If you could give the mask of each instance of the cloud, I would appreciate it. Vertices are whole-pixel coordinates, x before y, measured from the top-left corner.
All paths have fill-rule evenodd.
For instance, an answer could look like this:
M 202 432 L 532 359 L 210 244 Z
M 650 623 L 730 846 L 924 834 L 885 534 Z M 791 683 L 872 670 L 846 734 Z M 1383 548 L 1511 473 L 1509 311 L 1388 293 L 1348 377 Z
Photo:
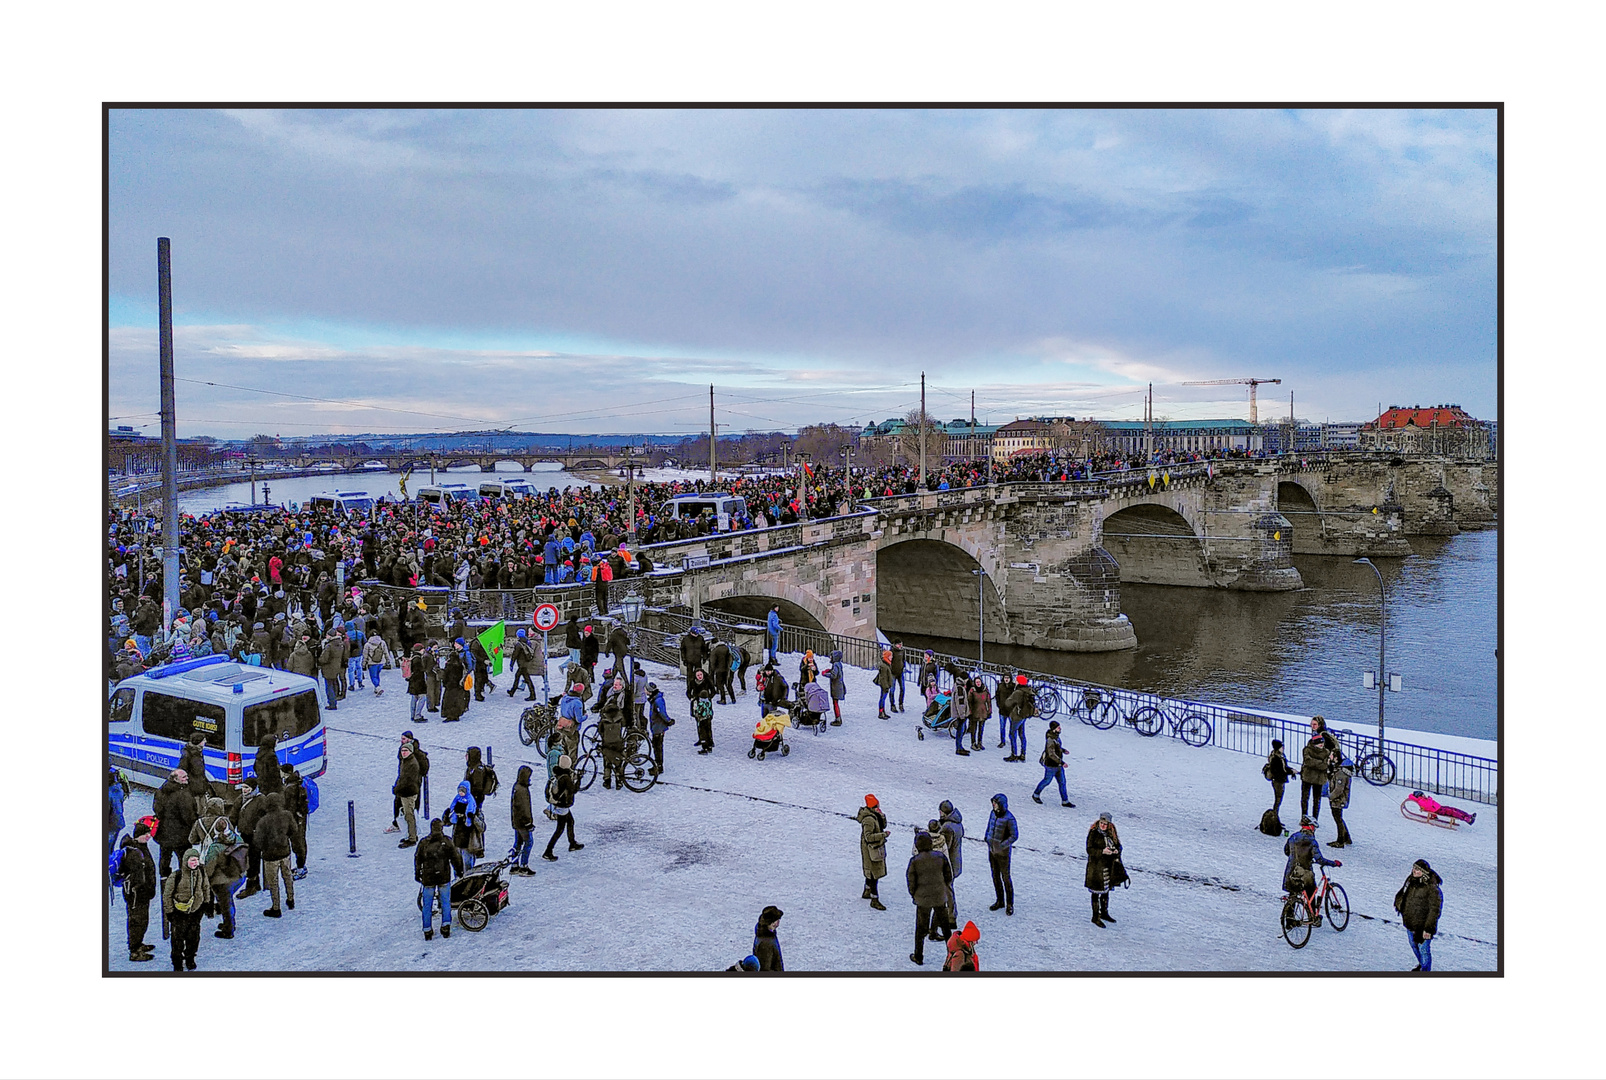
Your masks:
M 153 237 L 174 237 L 174 301 L 181 324 L 251 328 L 212 335 L 192 362 L 300 364 L 282 377 L 324 379 L 343 398 L 375 379 L 409 378 L 455 404 L 444 413 L 505 412 L 500 397 L 458 387 L 538 368 L 551 372 L 538 394 L 562 393 L 577 415 L 596 415 L 623 392 L 711 382 L 732 388 L 806 385 L 844 394 L 857 387 L 916 382 L 922 369 L 952 386 L 1070 381 L 1155 382 L 1268 373 L 1319 390 L 1332 414 L 1360 417 L 1381 397 L 1443 398 L 1445 370 L 1472 411 L 1492 416 L 1495 398 L 1495 144 L 1490 112 L 1215 110 L 485 110 L 248 110 L 233 112 L 116 111 L 110 120 L 110 270 L 114 309 L 127 318 L 153 295 Z

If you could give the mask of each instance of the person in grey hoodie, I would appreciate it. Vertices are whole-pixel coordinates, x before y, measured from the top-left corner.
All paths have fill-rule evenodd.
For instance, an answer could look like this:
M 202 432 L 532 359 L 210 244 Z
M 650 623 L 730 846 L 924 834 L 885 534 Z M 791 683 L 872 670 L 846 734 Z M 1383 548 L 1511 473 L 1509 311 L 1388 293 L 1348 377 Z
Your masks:
M 1015 816 L 1009 811 L 1006 794 L 998 793 L 992 797 L 990 815 L 985 834 L 996 899 L 990 910 L 1005 909 L 1006 915 L 1013 915 L 1013 886 L 1010 871 L 1010 859 L 1013 845 L 1019 837 Z

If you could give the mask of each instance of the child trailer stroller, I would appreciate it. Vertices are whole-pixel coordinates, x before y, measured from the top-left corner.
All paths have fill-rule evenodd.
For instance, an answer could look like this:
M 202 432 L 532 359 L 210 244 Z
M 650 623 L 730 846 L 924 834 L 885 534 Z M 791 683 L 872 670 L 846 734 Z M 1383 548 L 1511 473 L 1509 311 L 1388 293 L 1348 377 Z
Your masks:
M 792 725 L 799 728 L 808 726 L 816 736 L 823 733 L 828 724 L 832 710 L 829 692 L 816 681 L 804 685 L 799 691 L 799 700 L 791 706 L 790 712 Z
M 451 882 L 450 890 L 451 903 L 457 914 L 457 920 L 467 931 L 478 932 L 487 925 L 490 917 L 509 905 L 509 885 L 502 872 L 510 865 L 511 858 L 504 858 L 493 863 L 479 863 Z M 421 911 L 423 906 L 423 890 L 419 889 L 418 904 Z
M 921 716 L 921 723 L 916 728 L 918 738 L 924 740 L 926 730 L 942 733 L 945 737 L 952 737 L 954 721 L 951 710 L 951 693 L 939 692 Z
M 778 754 L 786 757 L 790 752 L 790 746 L 784 741 L 784 729 L 790 724 L 790 716 L 786 713 L 769 713 L 756 724 L 753 739 L 753 746 L 748 753 L 748 757 L 762 761 L 767 755 Z

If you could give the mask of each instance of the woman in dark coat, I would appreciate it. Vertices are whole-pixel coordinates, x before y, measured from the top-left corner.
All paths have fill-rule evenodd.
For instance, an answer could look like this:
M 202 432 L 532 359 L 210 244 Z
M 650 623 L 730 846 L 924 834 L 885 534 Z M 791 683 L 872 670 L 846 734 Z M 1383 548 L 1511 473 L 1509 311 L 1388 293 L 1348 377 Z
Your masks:
M 861 825 L 861 860 L 865 883 L 862 898 L 869 899 L 873 910 L 887 910 L 878 897 L 878 880 L 887 874 L 886 862 L 887 820 L 873 793 L 865 796 L 865 805 L 859 809 L 856 818 Z
M 992 714 L 992 695 L 984 679 L 977 673 L 969 681 L 968 685 L 971 749 L 976 750 L 983 749 L 985 741 L 985 727 Z
M 1085 884 L 1091 895 L 1093 923 L 1101 928 L 1107 923 L 1116 922 L 1107 909 L 1110 889 L 1128 881 L 1128 875 L 1121 860 L 1121 844 L 1110 814 L 1106 812 L 1090 827 L 1086 847 L 1088 859 L 1085 875 Z
M 283 790 L 280 763 L 276 751 L 276 736 L 272 733 L 268 733 L 261 739 L 254 761 L 254 767 L 259 791 L 263 796 Z
M 442 687 L 441 710 L 443 722 L 454 722 L 460 719 L 468 708 L 470 693 L 463 685 L 469 669 L 460 648 L 453 647 L 448 652 L 442 675 Z

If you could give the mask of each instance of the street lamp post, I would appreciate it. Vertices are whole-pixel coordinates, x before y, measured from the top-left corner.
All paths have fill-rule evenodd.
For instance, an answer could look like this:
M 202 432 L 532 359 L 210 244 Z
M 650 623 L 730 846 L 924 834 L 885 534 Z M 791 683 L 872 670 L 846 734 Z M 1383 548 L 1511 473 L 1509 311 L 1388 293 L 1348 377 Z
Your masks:
M 985 568 L 978 568 L 970 572 L 977 577 L 978 585 L 978 666 L 984 664 L 984 581 L 986 575 Z
M 1386 673 L 1386 589 L 1379 569 L 1366 556 L 1353 560 L 1357 564 L 1366 565 L 1374 570 L 1378 580 L 1380 591 L 1379 659 L 1376 681 L 1378 693 L 1378 754 L 1383 752 L 1385 725 L 1385 691 L 1388 677 Z

